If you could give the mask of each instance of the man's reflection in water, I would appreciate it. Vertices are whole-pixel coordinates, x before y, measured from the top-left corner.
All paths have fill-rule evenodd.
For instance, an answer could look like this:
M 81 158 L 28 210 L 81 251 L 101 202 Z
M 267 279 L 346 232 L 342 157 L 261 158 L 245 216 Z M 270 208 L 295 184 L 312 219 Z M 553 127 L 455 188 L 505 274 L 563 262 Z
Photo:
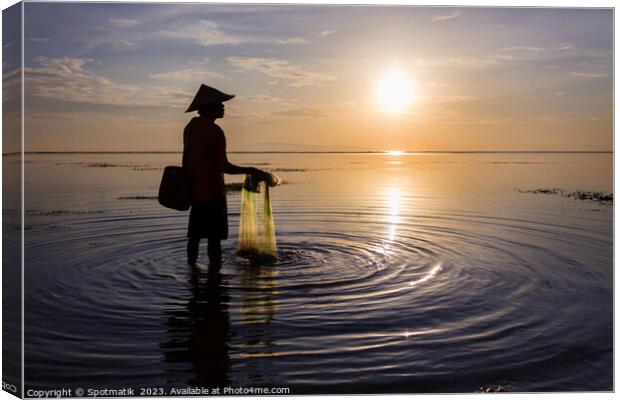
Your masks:
M 241 294 L 240 311 L 240 324 L 238 341 L 241 347 L 240 356 L 237 367 L 245 373 L 254 383 L 264 385 L 276 385 L 278 381 L 278 376 L 273 370 L 274 359 L 277 355 L 277 332 L 278 326 L 272 322 L 276 311 L 277 283 L 277 270 L 275 265 L 258 265 L 252 263 L 238 265 L 240 276 L 241 285 L 244 289 Z
M 278 293 L 276 289 L 277 277 L 277 271 L 275 266 L 267 264 L 263 265 L 249 264 L 249 265 L 239 265 L 240 278 L 242 287 L 247 289 L 243 291 L 241 299 L 241 316 L 243 324 L 260 324 L 267 325 L 271 323 L 275 310 L 275 302 L 274 298 Z
M 190 278 L 191 288 L 191 295 L 185 309 L 171 311 L 167 311 L 167 324 L 169 328 L 170 341 L 161 344 L 165 357 L 166 362 L 175 363 L 190 363 L 191 376 L 186 382 L 193 386 L 208 387 L 222 387 L 230 384 L 229 374 L 231 363 L 229 353 L 230 323 L 228 311 L 228 304 L 229 300 L 226 289 L 226 279 L 220 271 L 201 272 L 195 269 Z

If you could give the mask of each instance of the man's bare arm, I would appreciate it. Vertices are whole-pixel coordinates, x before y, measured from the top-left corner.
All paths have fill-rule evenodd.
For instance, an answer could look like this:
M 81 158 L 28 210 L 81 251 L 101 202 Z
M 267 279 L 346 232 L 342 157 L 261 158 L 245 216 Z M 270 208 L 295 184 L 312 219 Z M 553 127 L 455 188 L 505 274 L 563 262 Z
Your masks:
M 254 175 L 258 173 L 260 171 L 256 168 L 252 167 L 244 167 L 232 164 L 226 160 L 225 165 L 224 172 L 227 174 L 247 174 Z

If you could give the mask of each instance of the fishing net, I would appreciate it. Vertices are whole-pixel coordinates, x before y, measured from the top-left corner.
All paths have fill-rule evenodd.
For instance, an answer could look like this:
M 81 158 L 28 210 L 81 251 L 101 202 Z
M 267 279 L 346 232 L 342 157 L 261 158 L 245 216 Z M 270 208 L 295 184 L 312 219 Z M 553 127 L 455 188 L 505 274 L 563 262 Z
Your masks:
M 242 187 L 241 198 L 241 209 L 239 233 L 239 237 L 237 250 L 239 255 L 253 257 L 277 257 L 277 251 L 275 230 L 269 191 L 269 186 L 265 181 L 257 182 L 253 181 L 252 177 L 249 174 L 245 179 Z

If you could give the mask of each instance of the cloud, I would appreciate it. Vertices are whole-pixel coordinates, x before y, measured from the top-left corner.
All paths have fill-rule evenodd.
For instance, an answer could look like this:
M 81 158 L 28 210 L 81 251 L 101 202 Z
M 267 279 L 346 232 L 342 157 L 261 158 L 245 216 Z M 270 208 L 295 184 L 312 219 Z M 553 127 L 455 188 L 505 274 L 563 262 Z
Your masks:
M 545 51 L 545 48 L 541 47 L 529 46 L 513 46 L 509 47 L 505 47 L 500 49 L 502 51 L 527 51 L 537 53 Z
M 114 25 L 118 27 L 127 28 L 131 28 L 135 27 L 139 25 L 139 21 L 134 19 L 122 18 L 111 18 L 107 21 Z
M 262 94 L 260 95 L 244 96 L 240 96 L 240 100 L 246 100 L 262 102 L 270 103 L 281 102 L 285 101 L 281 98 L 272 96 L 268 94 Z
M 449 13 L 441 15 L 436 15 L 432 17 L 431 21 L 434 22 L 439 22 L 448 20 L 456 18 L 460 16 L 462 12 L 458 11 L 454 11 Z
M 560 45 L 555 48 L 558 50 L 571 50 L 575 49 L 575 46 L 568 44 L 564 44 L 566 45 Z
M 162 106 L 177 107 L 184 106 L 191 98 L 191 93 L 186 93 L 174 87 L 154 86 L 119 83 L 88 70 L 87 66 L 95 63 L 94 59 L 65 57 L 59 58 L 38 57 L 38 66 L 25 68 L 25 83 L 27 87 L 26 91 L 34 96 L 57 100 L 105 105 L 142 106 Z
M 319 33 L 320 38 L 321 37 L 325 37 L 333 34 L 337 31 L 333 30 L 325 30 Z
M 466 95 L 442 95 L 440 96 L 433 96 L 427 97 L 423 99 L 424 103 L 431 104 L 440 104 L 457 103 L 477 101 L 481 100 L 482 98 L 478 96 Z
M 203 58 L 203 59 L 195 61 L 189 61 L 188 63 L 189 65 L 193 65 L 202 66 L 208 64 L 210 60 L 208 59 L 210 58 Z
M 138 49 L 138 46 L 133 43 L 126 40 L 121 40 L 113 43 L 113 47 L 119 50 L 127 50 L 134 51 Z
M 282 40 L 278 40 L 277 43 L 280 44 L 284 45 L 295 44 L 309 44 L 309 41 L 302 37 L 292 37 Z
M 512 60 L 514 58 L 509 55 L 489 55 L 491 56 L 475 57 L 468 56 L 452 57 L 441 60 L 433 60 L 419 59 L 415 62 L 420 66 L 482 66 L 495 65 Z
M 312 86 L 336 80 L 337 78 L 333 76 L 325 74 L 307 71 L 300 67 L 289 64 L 288 61 L 271 58 L 235 57 L 228 57 L 227 60 L 233 66 L 245 71 L 256 71 L 273 78 L 283 79 L 291 82 L 286 86 L 297 87 Z
M 496 126 L 510 124 L 552 124 L 602 119 L 603 117 L 594 116 L 580 117 L 570 117 L 559 115 L 544 115 L 522 116 L 509 116 L 503 117 L 481 116 L 461 115 L 460 113 L 448 112 L 444 112 L 436 115 L 419 115 L 415 117 L 421 122 L 452 124 L 482 125 L 485 126 Z
M 198 68 L 189 68 L 183 69 L 173 70 L 165 72 L 148 74 L 153 80 L 164 80 L 187 81 L 204 82 L 213 79 L 224 79 L 225 77 L 221 74 L 213 72 Z
M 578 72 L 574 71 L 570 71 L 569 74 L 570 75 L 578 77 L 589 78 L 600 78 L 607 77 L 607 75 L 606 74 L 596 73 Z
M 27 39 L 30 40 L 34 42 L 46 42 L 50 39 L 47 38 L 41 37 L 31 37 Z
M 558 91 L 560 92 L 555 92 L 555 95 L 558 96 L 563 96 L 567 94 L 564 92 Z
M 21 106 L 21 102 L 16 101 L 21 98 L 21 82 L 22 84 L 21 75 L 22 71 L 21 68 L 16 68 L 2 75 L 2 82 L 3 88 L 2 93 L 3 107 Z M 5 108 L 4 113 L 8 112 Z
M 292 118 L 305 117 L 319 118 L 328 117 L 330 114 L 323 110 L 316 108 L 306 107 L 297 108 L 289 109 L 281 111 L 273 112 L 271 115 L 275 117 L 288 117 Z
M 232 44 L 236 44 L 240 43 L 240 40 L 223 32 L 218 28 L 218 24 L 212 21 L 206 20 L 199 20 L 194 22 L 188 23 L 185 21 L 178 23 L 167 29 L 160 31 L 160 34 L 169 37 L 181 39 L 185 39 L 206 47 L 215 45 Z

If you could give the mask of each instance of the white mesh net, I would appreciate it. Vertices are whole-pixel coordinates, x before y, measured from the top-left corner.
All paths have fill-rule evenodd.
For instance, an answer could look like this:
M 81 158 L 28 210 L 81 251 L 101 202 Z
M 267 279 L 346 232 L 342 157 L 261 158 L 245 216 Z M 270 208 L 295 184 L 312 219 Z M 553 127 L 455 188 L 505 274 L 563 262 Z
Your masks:
M 269 192 L 269 186 L 264 182 L 257 183 L 252 182 L 252 178 L 248 175 L 245 179 L 241 194 L 241 209 L 239 233 L 239 237 L 237 249 L 239 255 L 254 257 L 277 257 L 277 251 L 275 229 Z

